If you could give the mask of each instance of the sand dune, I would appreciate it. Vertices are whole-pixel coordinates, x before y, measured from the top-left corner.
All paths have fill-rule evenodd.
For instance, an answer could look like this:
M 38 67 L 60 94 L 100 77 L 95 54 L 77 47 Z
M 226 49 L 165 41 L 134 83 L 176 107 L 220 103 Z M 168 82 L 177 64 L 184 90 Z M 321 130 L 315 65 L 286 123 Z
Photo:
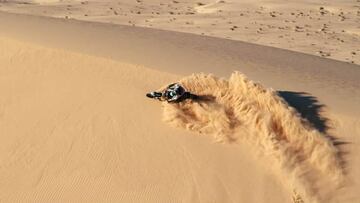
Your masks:
M 62 50 L 56 50 L 5 38 L 0 38 L 0 92 L 0 135 L 1 139 L 0 168 L 0 197 L 3 202 L 163 202 L 243 202 L 280 202 L 291 202 L 291 191 L 284 187 L 272 176 L 249 158 L 239 158 L 237 154 L 243 154 L 242 149 L 223 146 L 215 146 L 208 140 L 185 135 L 189 133 L 168 127 L 161 121 L 161 114 L 158 103 L 148 100 L 144 95 L 146 91 L 178 79 L 178 76 L 157 71 L 138 66 Z M 248 177 L 248 171 L 255 172 L 257 177 Z
M 12 14 L 0 13 L 0 192 L 0 200 L 6 202 L 233 202 L 292 202 L 294 191 L 307 201 L 352 203 L 359 200 L 358 190 L 360 181 L 359 136 L 360 69 L 355 65 L 283 50 L 234 41 L 152 29 Z M 144 93 L 179 80 L 186 88 L 195 93 L 207 96 L 202 100 L 171 105 L 164 102 L 164 119 L 178 127 L 174 128 L 162 122 L 160 103 L 146 98 Z M 200 72 L 213 73 L 218 76 L 229 76 L 235 69 L 247 75 L 251 80 L 238 73 L 232 75 L 228 80 L 205 74 L 187 75 Z M 223 144 L 215 143 L 211 136 L 197 136 L 210 135 Z M 330 140 L 328 136 L 336 138 L 338 144 Z M 252 81 L 259 81 L 264 87 Z

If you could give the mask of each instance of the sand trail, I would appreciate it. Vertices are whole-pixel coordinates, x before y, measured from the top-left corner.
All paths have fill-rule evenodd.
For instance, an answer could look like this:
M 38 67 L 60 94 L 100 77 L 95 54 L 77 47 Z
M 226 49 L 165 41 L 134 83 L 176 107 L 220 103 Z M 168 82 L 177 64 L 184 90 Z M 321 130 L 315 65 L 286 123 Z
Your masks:
M 200 96 L 199 101 L 187 101 L 176 104 L 163 104 L 163 119 L 172 125 L 205 134 L 212 134 L 217 141 L 228 143 L 246 143 L 251 145 L 255 153 L 264 157 L 268 164 L 273 166 L 274 171 L 280 175 L 282 180 L 287 180 L 286 184 L 297 191 L 307 202 L 318 202 L 327 201 L 332 192 L 341 184 L 343 176 L 341 161 L 338 155 L 338 150 L 327 136 L 314 128 L 283 100 L 272 90 L 267 90 L 260 85 L 249 80 L 238 72 L 231 74 L 230 80 L 220 79 L 212 75 L 198 74 L 182 79 L 180 83 L 191 92 Z

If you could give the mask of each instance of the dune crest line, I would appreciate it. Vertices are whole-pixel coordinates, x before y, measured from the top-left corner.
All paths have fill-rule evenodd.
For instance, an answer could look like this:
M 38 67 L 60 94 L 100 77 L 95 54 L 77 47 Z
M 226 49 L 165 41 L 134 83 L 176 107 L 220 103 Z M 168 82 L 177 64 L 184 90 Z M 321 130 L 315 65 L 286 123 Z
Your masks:
M 248 79 L 239 72 L 234 72 L 228 80 L 218 78 L 210 74 L 194 74 L 179 81 L 189 91 L 201 97 L 195 101 L 189 100 L 173 104 L 163 103 L 163 120 L 171 125 L 200 133 L 214 136 L 217 141 L 225 143 L 246 143 L 251 145 L 257 155 L 261 155 L 282 178 L 283 182 L 296 190 L 306 202 L 319 202 L 328 201 L 331 192 L 339 186 L 343 179 L 343 172 L 337 149 L 328 137 L 311 126 L 309 122 L 301 118 L 300 114 L 286 103 L 276 92 L 270 89 L 266 89 L 259 84 Z

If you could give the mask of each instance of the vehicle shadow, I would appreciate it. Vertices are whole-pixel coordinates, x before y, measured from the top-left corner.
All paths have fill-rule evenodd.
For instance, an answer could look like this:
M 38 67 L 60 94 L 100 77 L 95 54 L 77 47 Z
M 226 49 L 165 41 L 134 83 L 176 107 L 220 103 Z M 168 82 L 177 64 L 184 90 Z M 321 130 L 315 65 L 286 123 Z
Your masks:
M 327 132 L 330 128 L 330 120 L 327 118 L 321 115 L 321 111 L 322 113 L 325 106 L 326 105 L 319 103 L 319 102 L 316 97 L 313 96 L 308 93 L 304 92 L 279 91 L 278 90 L 278 95 L 284 99 L 289 105 L 297 110 L 301 115 L 301 117 L 309 121 L 313 126 L 315 128 L 319 131 L 323 133 L 327 133 Z
M 341 164 L 345 172 L 346 168 L 346 164 L 345 157 L 348 153 L 343 147 L 344 146 L 351 143 L 342 140 L 332 135 L 329 131 L 333 128 L 331 124 L 331 120 L 323 115 L 325 111 L 326 106 L 320 103 L 317 98 L 308 93 L 304 92 L 281 91 L 277 91 L 278 95 L 284 99 L 288 104 L 290 106 L 296 109 L 303 119 L 305 119 L 315 128 L 320 132 L 324 134 L 327 138 L 331 140 L 334 145 L 338 148 L 338 155 L 341 161 Z

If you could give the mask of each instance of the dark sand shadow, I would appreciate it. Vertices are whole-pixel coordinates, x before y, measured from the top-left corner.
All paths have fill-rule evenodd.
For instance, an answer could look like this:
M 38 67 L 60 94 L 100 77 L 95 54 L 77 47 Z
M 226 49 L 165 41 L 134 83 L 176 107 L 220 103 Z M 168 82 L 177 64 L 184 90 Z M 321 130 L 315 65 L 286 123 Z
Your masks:
M 305 92 L 280 91 L 278 91 L 278 95 L 284 99 L 288 104 L 290 106 L 296 109 L 300 113 L 301 117 L 305 119 L 315 128 L 319 131 L 323 133 L 328 139 L 330 139 L 336 148 L 338 148 L 338 156 L 340 160 L 342 167 L 346 173 L 346 165 L 345 156 L 349 153 L 342 147 L 345 145 L 350 144 L 350 142 L 347 142 L 335 137 L 329 133 L 329 130 L 332 129 L 331 120 L 323 115 L 324 110 L 326 106 L 320 103 L 317 98 Z
M 330 121 L 328 118 L 321 116 L 321 112 L 323 112 L 324 104 L 320 104 L 316 97 L 313 96 L 305 92 L 300 92 L 282 91 L 278 91 L 278 95 L 284 99 L 287 103 L 298 111 L 304 119 L 308 120 L 317 130 L 323 133 L 327 133 L 327 132 L 330 128 Z

